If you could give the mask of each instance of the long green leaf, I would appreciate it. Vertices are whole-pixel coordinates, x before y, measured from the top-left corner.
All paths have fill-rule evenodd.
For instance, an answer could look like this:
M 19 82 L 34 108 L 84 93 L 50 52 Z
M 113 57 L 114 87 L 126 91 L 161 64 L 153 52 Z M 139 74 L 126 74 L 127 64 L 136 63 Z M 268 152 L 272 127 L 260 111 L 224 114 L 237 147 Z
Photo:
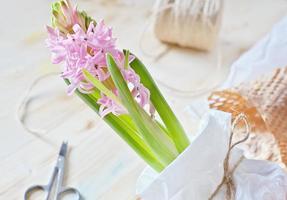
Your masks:
M 107 59 L 107 65 L 110 73 L 121 98 L 122 103 L 128 111 L 130 115 L 142 136 L 150 147 L 154 153 L 162 163 L 166 166 L 171 162 L 177 157 L 178 153 L 173 143 L 170 139 L 166 134 L 137 103 L 132 96 L 128 87 L 118 67 L 113 58 L 109 53 L 106 57 Z
M 136 58 L 130 63 L 131 69 L 132 67 L 139 76 L 140 76 L 142 84 L 150 91 L 151 95 L 151 100 L 154 106 L 159 114 L 167 129 L 170 134 L 172 139 L 176 145 L 177 149 L 180 153 L 185 150 L 185 149 L 190 143 L 188 138 L 184 131 L 184 130 L 179 121 L 173 112 L 158 88 L 155 83 L 149 72 L 147 70 L 143 63 L 137 58 Z

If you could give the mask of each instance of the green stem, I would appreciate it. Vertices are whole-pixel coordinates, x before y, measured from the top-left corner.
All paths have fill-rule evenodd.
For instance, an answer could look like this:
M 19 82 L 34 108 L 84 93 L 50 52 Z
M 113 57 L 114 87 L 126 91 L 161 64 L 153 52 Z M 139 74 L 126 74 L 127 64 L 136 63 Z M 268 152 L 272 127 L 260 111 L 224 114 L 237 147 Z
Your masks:
M 156 109 L 169 132 L 171 136 L 171 137 L 175 144 L 177 149 L 180 153 L 185 150 L 185 149 L 190 143 L 188 138 L 184 130 L 179 121 L 173 112 L 158 88 L 155 83 L 150 74 L 147 70 L 143 63 L 137 58 L 136 58 L 130 63 L 131 69 L 132 67 L 139 76 L 140 76 L 142 84 L 148 89 L 149 89 L 151 96 L 151 100 L 153 104 Z

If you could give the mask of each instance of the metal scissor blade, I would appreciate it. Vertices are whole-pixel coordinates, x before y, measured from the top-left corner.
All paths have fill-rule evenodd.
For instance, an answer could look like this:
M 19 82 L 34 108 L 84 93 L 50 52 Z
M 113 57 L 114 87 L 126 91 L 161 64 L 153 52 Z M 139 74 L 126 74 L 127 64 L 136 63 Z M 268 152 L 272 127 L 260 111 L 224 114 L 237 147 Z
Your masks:
M 68 144 L 66 141 L 64 141 L 61 146 L 60 153 L 59 151 L 59 156 L 65 157 L 67 152 Z
M 64 167 L 65 162 L 65 158 L 67 153 L 68 143 L 65 141 L 64 141 L 61 146 L 60 150 L 59 155 L 56 166 L 55 165 L 56 176 L 55 189 L 54 194 L 58 195 L 61 192 L 63 183 L 64 174 L 65 166 Z

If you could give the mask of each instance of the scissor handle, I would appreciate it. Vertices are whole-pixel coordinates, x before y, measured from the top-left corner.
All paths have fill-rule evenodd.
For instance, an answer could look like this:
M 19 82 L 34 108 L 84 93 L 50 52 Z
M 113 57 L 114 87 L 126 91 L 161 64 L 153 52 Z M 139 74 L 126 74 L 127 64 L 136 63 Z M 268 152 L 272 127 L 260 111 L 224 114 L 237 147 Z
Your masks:
M 24 195 L 24 200 L 29 200 L 30 195 L 35 192 L 38 191 L 42 191 L 47 193 L 46 195 L 46 199 L 50 198 L 49 197 L 49 186 L 47 185 L 35 185 L 30 187 L 26 190 L 26 191 Z
M 81 194 L 80 193 L 77 189 L 70 187 L 66 188 L 65 188 L 60 191 L 60 193 L 58 193 L 57 198 L 57 200 L 59 200 L 65 196 L 66 195 L 72 195 L 74 196 L 73 200 L 81 200 L 82 198 Z

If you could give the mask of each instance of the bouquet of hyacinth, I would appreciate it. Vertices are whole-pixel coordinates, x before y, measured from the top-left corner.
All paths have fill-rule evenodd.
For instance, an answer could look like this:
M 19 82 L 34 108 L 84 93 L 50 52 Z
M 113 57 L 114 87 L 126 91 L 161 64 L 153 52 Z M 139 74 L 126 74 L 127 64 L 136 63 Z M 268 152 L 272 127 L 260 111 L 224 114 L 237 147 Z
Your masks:
M 46 42 L 52 54 L 52 63 L 57 64 L 62 63 L 63 65 L 61 76 L 68 85 L 67 93 L 70 95 L 76 93 L 84 102 L 101 116 L 130 146 L 141 157 L 156 171 L 161 171 L 168 165 L 189 145 L 189 141 L 180 123 L 163 97 L 151 76 L 142 62 L 134 55 L 127 50 L 119 50 L 115 44 L 116 40 L 112 35 L 112 29 L 106 26 L 103 21 L 96 21 L 90 17 L 85 12 L 80 11 L 67 0 L 61 0 L 52 4 L 52 26 L 47 26 L 48 38 Z

